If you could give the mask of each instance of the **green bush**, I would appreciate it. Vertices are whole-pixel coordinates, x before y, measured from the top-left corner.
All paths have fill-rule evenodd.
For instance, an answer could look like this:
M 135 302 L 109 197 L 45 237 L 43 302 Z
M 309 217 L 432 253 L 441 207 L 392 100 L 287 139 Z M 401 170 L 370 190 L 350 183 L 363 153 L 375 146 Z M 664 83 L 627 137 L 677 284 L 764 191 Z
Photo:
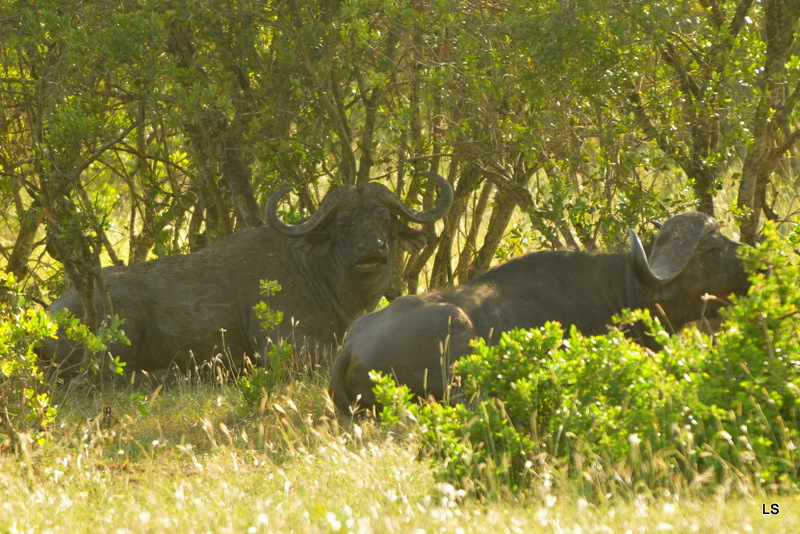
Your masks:
M 124 321 L 118 314 L 108 317 L 98 325 L 97 332 L 93 333 L 89 327 L 67 309 L 60 309 L 52 317 L 67 338 L 80 344 L 94 356 L 88 362 L 88 368 L 84 369 L 94 378 L 99 378 L 106 373 L 111 376 L 119 376 L 123 375 L 126 362 L 121 361 L 119 356 L 115 356 L 110 352 L 111 343 L 119 343 L 130 346 L 130 342 L 122 328 Z
M 263 366 L 250 366 L 239 379 L 239 385 L 245 400 L 250 406 L 256 406 L 274 390 L 284 377 L 288 366 L 294 353 L 294 348 L 292 344 L 281 342 L 277 343 L 270 343 Z M 260 291 L 265 300 L 255 305 L 254 310 L 263 330 L 269 330 L 283 321 L 283 312 L 271 309 L 266 300 L 280 291 L 281 287 L 277 281 L 262 280 L 260 284 Z
M 629 459 L 632 444 L 647 442 L 656 447 L 671 446 L 670 429 L 681 413 L 682 393 L 679 381 L 663 369 L 657 356 L 614 331 L 604 336 L 585 337 L 575 330 L 566 333 L 558 323 L 548 323 L 539 329 L 504 332 L 497 344 L 489 347 L 484 340 L 476 340 L 473 353 L 456 363 L 456 372 L 461 373 L 464 392 L 471 400 L 467 405 L 417 404 L 404 395 L 395 393 L 391 378 L 379 377 L 375 388 L 376 398 L 383 406 L 382 422 L 413 421 L 422 437 L 423 451 L 441 460 L 440 477 L 470 489 L 505 487 L 513 491 L 521 488 L 530 477 L 534 459 L 543 456 L 566 465 L 598 459 L 610 467 Z
M 716 338 L 694 327 L 670 338 L 646 312 L 624 313 L 619 323 L 641 322 L 665 347 L 656 354 L 626 338 L 618 328 L 600 336 L 583 336 L 573 328 L 567 333 L 555 322 L 537 329 L 507 331 L 493 347 L 477 339 L 473 352 L 455 365 L 467 404 L 416 403 L 407 388 L 395 386 L 391 378 L 374 375 L 376 400 L 383 405 L 382 423 L 408 425 L 421 440 L 421 454 L 437 459 L 439 477 L 467 489 L 517 491 L 552 469 L 578 480 L 598 496 L 621 484 L 634 493 L 639 487 L 672 489 L 734 482 L 744 479 L 765 487 L 796 488 L 799 460 L 797 404 L 800 393 L 800 293 L 797 255 L 790 248 L 800 242 L 800 231 L 782 242 L 768 226 L 762 246 L 744 253 L 753 272 L 769 265 L 771 275 L 753 274 L 750 294 L 734 302 Z
M 43 374 L 38 369 L 35 349 L 45 337 L 53 337 L 56 332 L 56 324 L 40 309 L 33 308 L 19 292 L 14 277 L 10 274 L 0 273 L 0 286 L 3 290 L 0 300 L 0 452 L 24 452 L 34 443 L 41 444 L 46 438 L 47 426 L 53 422 L 57 409 L 50 405 L 50 398 L 45 390 Z
M 738 469 L 753 473 L 761 483 L 796 485 L 800 464 L 797 451 L 800 444 L 798 409 L 800 393 L 800 266 L 794 249 L 800 242 L 800 227 L 785 241 L 779 240 L 773 227 L 768 224 L 760 247 L 745 251 L 745 258 L 752 270 L 768 266 L 770 273 L 752 275 L 753 285 L 747 296 L 737 300 L 711 347 L 694 346 L 694 355 L 701 354 L 699 365 L 690 374 L 695 383 L 704 423 L 698 430 L 698 438 L 707 449 L 715 445 L 714 451 L 720 460 Z

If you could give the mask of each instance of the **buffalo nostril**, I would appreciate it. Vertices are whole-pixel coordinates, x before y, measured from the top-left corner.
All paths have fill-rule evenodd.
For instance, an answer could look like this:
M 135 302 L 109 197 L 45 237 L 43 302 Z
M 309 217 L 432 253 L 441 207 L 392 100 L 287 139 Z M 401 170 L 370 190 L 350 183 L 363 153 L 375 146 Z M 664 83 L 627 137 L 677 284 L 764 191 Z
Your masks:
M 361 241 L 358 246 L 358 250 L 361 252 L 375 250 L 387 250 L 388 247 L 387 243 L 380 239 L 374 238 Z

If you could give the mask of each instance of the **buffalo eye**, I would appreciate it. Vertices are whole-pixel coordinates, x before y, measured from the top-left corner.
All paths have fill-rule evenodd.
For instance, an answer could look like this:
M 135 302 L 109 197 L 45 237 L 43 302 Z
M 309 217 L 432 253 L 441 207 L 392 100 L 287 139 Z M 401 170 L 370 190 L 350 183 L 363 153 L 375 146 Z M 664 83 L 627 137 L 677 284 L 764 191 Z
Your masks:
M 335 220 L 337 228 L 341 230 L 348 230 L 354 226 L 354 219 L 353 215 L 349 212 L 344 211 L 337 214 Z
M 722 266 L 722 251 L 721 247 L 714 247 L 704 252 L 701 262 L 702 269 L 706 272 L 712 273 L 720 270 Z
M 388 224 L 391 219 L 391 213 L 387 208 L 383 207 L 379 207 L 374 211 L 375 220 L 381 224 Z

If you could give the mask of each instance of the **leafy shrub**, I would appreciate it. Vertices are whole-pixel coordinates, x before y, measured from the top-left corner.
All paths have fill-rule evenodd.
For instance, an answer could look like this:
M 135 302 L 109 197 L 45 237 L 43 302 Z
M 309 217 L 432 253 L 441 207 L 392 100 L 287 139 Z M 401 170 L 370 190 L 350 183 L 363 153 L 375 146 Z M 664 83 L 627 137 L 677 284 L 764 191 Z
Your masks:
M 13 275 L 0 272 L 0 285 L 4 290 L 0 303 L 0 451 L 25 451 L 30 443 L 42 443 L 45 439 L 47 426 L 53 422 L 57 409 L 50 405 L 50 399 L 44 387 L 44 379 L 38 368 L 35 349 L 44 338 L 55 335 L 56 325 L 43 310 L 33 308 L 19 292 Z
M 123 374 L 126 362 L 122 362 L 118 356 L 114 356 L 110 351 L 111 343 L 131 344 L 122 327 L 125 321 L 116 314 L 99 323 L 96 334 L 89 327 L 67 309 L 61 309 L 52 316 L 67 338 L 80 344 L 94 356 L 88 362 L 87 371 L 95 377 L 107 372 L 119 376 Z
M 383 424 L 407 424 L 421 440 L 421 454 L 437 459 L 440 478 L 482 493 L 498 488 L 513 491 L 524 488 L 544 470 L 558 468 L 564 475 L 587 483 L 587 489 L 601 495 L 621 484 L 633 493 L 639 487 L 676 489 L 706 483 L 746 480 L 770 487 L 796 487 L 800 462 L 797 405 L 800 394 L 800 271 L 792 246 L 800 242 L 800 231 L 782 242 L 768 226 L 762 246 L 744 253 L 753 272 L 768 264 L 772 275 L 753 274 L 751 291 L 730 308 L 717 338 L 693 328 L 670 338 L 646 312 L 624 313 L 620 323 L 641 322 L 665 347 L 656 354 L 626 338 L 618 328 L 600 336 L 583 336 L 573 328 L 567 333 L 555 322 L 536 329 L 505 332 L 495 346 L 476 340 L 473 353 L 455 364 L 467 404 L 416 403 L 408 389 L 379 374 L 374 375 L 376 400 L 383 405 L 381 416 Z
M 736 305 L 729 310 L 727 319 L 714 342 L 707 350 L 695 345 L 693 354 L 701 360 L 691 376 L 697 385 L 697 395 L 703 410 L 703 425 L 697 431 L 699 440 L 704 444 L 713 445 L 719 461 L 754 474 L 761 483 L 779 483 L 796 485 L 799 465 L 798 450 L 800 443 L 798 408 L 800 397 L 800 264 L 793 248 L 800 244 L 800 226 L 785 242 L 778 239 L 774 227 L 770 223 L 765 227 L 763 243 L 758 248 L 745 251 L 745 259 L 754 271 L 760 267 L 769 267 L 770 275 L 756 274 L 752 276 L 753 286 L 746 297 L 738 299 Z
M 603 336 L 586 337 L 573 329 L 567 334 L 558 323 L 548 323 L 539 329 L 505 331 L 496 345 L 490 346 L 483 340 L 475 341 L 473 354 L 458 361 L 455 368 L 462 376 L 464 393 L 471 399 L 469 405 L 417 404 L 393 390 L 391 378 L 379 377 L 375 388 L 376 398 L 384 406 L 381 415 L 384 422 L 413 420 L 419 424 L 424 451 L 443 461 L 439 476 L 471 488 L 492 488 L 500 484 L 512 490 L 521 488 L 530 475 L 533 458 L 543 455 L 568 464 L 577 455 L 584 459 L 599 457 L 610 466 L 629 458 L 631 439 L 665 446 L 675 417 L 673 408 L 681 403 L 681 389 L 676 379 L 664 370 L 652 353 L 615 331 Z
M 294 348 L 292 344 L 280 342 L 282 343 L 270 343 L 263 366 L 251 366 L 239 379 L 239 384 L 245 401 L 251 406 L 257 406 L 264 397 L 268 397 L 285 376 L 287 367 L 294 353 Z M 283 322 L 284 313 L 280 311 L 272 310 L 265 300 L 257 304 L 254 310 L 263 330 L 267 330 Z M 280 291 L 281 287 L 277 281 L 262 280 L 260 290 L 262 296 L 267 299 Z

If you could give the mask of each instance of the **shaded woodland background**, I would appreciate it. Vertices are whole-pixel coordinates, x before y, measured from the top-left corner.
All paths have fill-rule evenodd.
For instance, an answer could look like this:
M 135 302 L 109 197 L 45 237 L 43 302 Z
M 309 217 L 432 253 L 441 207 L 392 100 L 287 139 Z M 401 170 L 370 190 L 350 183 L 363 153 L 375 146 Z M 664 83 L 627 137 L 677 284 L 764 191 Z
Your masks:
M 764 218 L 790 222 L 800 209 L 798 142 L 800 138 L 800 46 L 797 41 L 800 0 L 683 1 L 579 0 L 543 1 L 361 0 L 312 2 L 120 0 L 91 2 L 2 0 L 0 18 L 0 268 L 21 280 L 30 296 L 46 305 L 68 285 L 93 287 L 101 265 L 124 265 L 170 254 L 193 251 L 231 232 L 262 224 L 262 208 L 271 193 L 285 184 L 297 188 L 297 202 L 283 216 L 295 220 L 313 211 L 330 186 L 380 180 L 417 208 L 434 202 L 433 191 L 414 171 L 431 170 L 445 175 L 455 188 L 455 204 L 444 222 L 426 229 L 432 238 L 422 252 L 404 256 L 388 297 L 463 282 L 496 262 L 529 250 L 543 248 L 614 249 L 625 245 L 625 228 L 648 232 L 647 221 L 690 209 L 704 210 L 737 227 L 744 242 L 756 243 Z

